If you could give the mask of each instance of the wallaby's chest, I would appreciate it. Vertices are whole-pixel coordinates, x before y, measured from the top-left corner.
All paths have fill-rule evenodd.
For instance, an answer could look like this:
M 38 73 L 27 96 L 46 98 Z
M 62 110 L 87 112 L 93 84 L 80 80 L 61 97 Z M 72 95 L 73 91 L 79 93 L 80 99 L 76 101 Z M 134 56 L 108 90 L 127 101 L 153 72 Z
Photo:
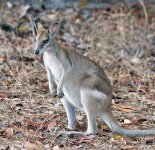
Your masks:
M 59 81 L 61 77 L 62 72 L 61 68 L 60 63 L 56 57 L 56 56 L 48 54 L 49 53 L 44 53 L 44 58 L 43 56 L 45 67 L 48 68 L 49 68 L 53 75 L 56 81 L 59 82 Z

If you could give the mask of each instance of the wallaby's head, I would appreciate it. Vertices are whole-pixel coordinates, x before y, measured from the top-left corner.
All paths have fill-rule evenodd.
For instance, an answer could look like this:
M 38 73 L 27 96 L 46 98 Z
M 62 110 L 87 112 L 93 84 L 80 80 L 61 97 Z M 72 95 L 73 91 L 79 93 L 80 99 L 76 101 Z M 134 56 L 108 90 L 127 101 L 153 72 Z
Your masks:
M 34 52 L 36 55 L 40 55 L 43 54 L 43 53 L 47 48 L 56 36 L 59 31 L 59 23 L 56 23 L 58 22 L 52 24 L 49 28 L 50 29 L 47 29 L 43 28 L 42 24 L 37 22 L 34 22 L 34 29 L 36 37 L 36 43 L 35 47 Z

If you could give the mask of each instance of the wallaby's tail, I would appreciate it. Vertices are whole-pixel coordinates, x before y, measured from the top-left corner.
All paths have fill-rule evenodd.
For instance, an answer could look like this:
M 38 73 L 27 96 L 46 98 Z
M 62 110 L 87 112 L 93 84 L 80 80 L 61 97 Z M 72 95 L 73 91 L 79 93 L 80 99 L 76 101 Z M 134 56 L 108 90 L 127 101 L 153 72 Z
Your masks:
M 107 125 L 108 125 L 110 129 L 117 133 L 121 135 L 124 135 L 132 137 L 144 136 L 149 135 L 155 135 L 155 127 L 154 129 L 144 130 L 132 130 L 123 128 L 117 123 L 112 114 L 110 110 L 109 112 L 103 114 L 102 117 L 102 118 Z

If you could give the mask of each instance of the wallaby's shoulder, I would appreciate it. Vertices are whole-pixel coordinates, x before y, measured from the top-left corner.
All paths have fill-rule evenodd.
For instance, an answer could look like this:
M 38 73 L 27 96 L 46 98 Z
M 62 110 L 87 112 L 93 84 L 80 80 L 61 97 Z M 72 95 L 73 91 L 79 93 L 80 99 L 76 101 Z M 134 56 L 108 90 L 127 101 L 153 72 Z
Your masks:
M 101 70 L 101 67 L 93 60 L 88 57 L 81 54 L 72 48 L 67 48 L 69 47 L 62 44 L 59 44 L 60 49 L 65 53 L 66 53 L 67 56 L 77 63 L 79 62 L 83 64 L 83 66 L 86 65 L 91 66 L 89 67 L 100 68 Z

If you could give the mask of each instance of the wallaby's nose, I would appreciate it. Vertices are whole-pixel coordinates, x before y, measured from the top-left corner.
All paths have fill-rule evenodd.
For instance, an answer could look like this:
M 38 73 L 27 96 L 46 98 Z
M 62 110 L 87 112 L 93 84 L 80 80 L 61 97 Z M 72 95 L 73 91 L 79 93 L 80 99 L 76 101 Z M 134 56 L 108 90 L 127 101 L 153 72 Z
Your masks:
M 33 52 L 37 55 L 39 54 L 39 50 L 38 49 Z

